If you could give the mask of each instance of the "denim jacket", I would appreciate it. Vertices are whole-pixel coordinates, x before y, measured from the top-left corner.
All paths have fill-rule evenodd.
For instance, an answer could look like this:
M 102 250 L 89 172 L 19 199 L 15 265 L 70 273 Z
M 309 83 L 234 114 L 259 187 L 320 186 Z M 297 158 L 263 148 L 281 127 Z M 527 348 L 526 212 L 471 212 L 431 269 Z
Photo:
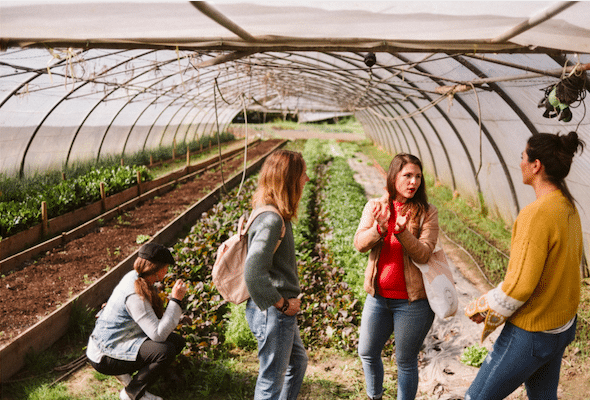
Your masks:
M 128 312 L 126 306 L 126 301 L 129 296 L 135 293 L 134 283 L 138 276 L 137 272 L 133 270 L 126 274 L 115 288 L 105 307 L 101 312 L 90 338 L 102 353 L 112 358 L 128 361 L 135 361 L 141 345 L 148 337 L 137 323 L 133 319 Z

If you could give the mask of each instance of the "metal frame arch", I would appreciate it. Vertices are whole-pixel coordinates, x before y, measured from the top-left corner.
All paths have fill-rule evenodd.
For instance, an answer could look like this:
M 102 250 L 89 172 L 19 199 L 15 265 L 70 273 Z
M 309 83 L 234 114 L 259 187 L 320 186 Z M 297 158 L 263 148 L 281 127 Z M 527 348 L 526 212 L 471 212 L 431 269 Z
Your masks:
M 422 113 L 422 115 L 431 128 L 438 140 L 445 155 L 452 182 L 453 190 L 456 190 L 456 183 L 453 168 L 447 148 L 437 129 L 425 112 Z M 439 175 L 435 157 L 425 136 L 423 136 L 431 157 L 435 171 L 435 176 L 438 180 Z M 410 96 L 406 99 L 418 110 L 420 109 L 419 105 Z M 405 63 L 409 63 L 409 61 L 399 54 L 389 54 L 401 60 Z M 420 88 L 411 81 L 404 78 L 404 82 L 416 89 Z M 433 102 L 429 95 L 422 93 L 426 101 Z M 419 127 L 417 121 L 412 118 L 417 127 Z M 419 128 L 421 135 L 425 133 Z M 391 84 L 395 91 L 396 89 L 394 84 Z M 435 106 L 440 113 L 442 111 L 436 106 Z M 395 76 L 396 80 L 399 76 Z M 401 107 L 405 110 L 405 107 Z
M 520 209 L 517 198 L 514 184 L 507 168 L 507 166 L 495 142 L 491 137 L 491 135 L 482 120 L 481 129 L 488 140 L 494 151 L 499 162 L 504 172 L 508 185 L 509 186 L 514 204 L 518 213 Z M 477 114 L 458 96 L 455 96 L 454 100 L 455 99 L 471 117 L 477 124 L 478 118 Z M 414 67 L 420 72 L 427 73 L 421 66 Z M 431 77 L 432 80 L 441 85 L 438 78 Z
M 477 177 L 475 165 L 464 141 L 461 135 L 455 125 L 447 114 L 442 110 L 438 104 L 434 106 L 434 107 L 451 128 L 462 147 L 472 170 L 473 176 Z M 442 146 L 450 166 L 450 172 L 453 188 L 454 191 L 456 188 L 456 184 L 452 166 L 449 156 L 446 150 L 446 146 L 442 140 L 438 131 L 428 116 L 424 113 L 422 113 L 426 123 L 429 125 L 433 132 L 437 137 Z M 429 94 L 423 91 L 410 81 L 405 81 L 411 86 L 422 92 L 425 100 L 431 102 L 433 101 Z M 478 193 L 481 193 L 481 187 L 478 179 L 474 179 Z M 404 62 L 409 63 L 409 61 L 399 55 L 391 54 L 395 57 L 399 58 Z M 417 127 L 422 131 L 422 129 L 416 120 L 412 118 Z M 409 99 L 418 110 L 420 108 L 416 105 L 413 99 L 409 98 Z M 431 151 L 431 156 L 435 161 L 435 159 Z M 424 136 L 425 143 L 429 143 L 428 142 Z M 438 175 L 435 170 L 435 175 Z M 436 167 L 436 164 L 432 164 Z
M 424 117 L 428 122 L 439 140 L 447 158 L 452 179 L 453 189 L 455 189 L 456 185 L 452 166 L 445 146 L 436 129 L 429 120 L 427 116 L 423 114 Z M 435 176 L 438 180 L 438 170 L 436 164 L 436 160 L 432 152 L 430 145 L 418 123 L 412 118 L 422 137 L 427 146 L 434 170 Z M 420 159 L 423 159 L 420 148 L 415 137 L 414 136 L 413 131 L 405 121 L 404 121 L 410 135 L 412 135 L 414 142 L 419 153 Z M 391 107 L 393 111 L 396 111 L 392 103 L 396 104 L 406 112 L 408 110 L 397 99 L 393 99 L 394 101 L 386 103 Z M 400 122 L 395 121 L 406 143 L 409 150 L 410 146 L 403 129 L 399 123 Z M 403 92 L 399 90 L 395 84 L 391 83 L 385 83 L 385 85 L 391 87 L 396 93 L 403 94 Z M 413 99 L 408 98 L 408 100 L 416 109 L 420 109 Z M 351 60 L 340 60 L 344 62 L 356 66 L 356 63 Z M 397 54 L 390 54 L 394 57 L 401 59 Z M 408 83 L 413 87 L 418 88 L 417 86 L 410 82 Z M 383 68 L 391 73 L 390 69 L 384 66 Z M 393 124 L 387 124 L 385 125 L 391 125 L 395 132 L 396 131 Z M 400 139 L 400 148 L 404 149 Z M 380 76 L 371 71 L 371 73 L 378 77 Z M 397 78 L 397 75 L 392 73 L 393 77 Z M 374 89 L 383 92 L 381 88 Z M 393 116 L 388 110 L 388 114 L 393 117 Z M 405 64 L 409 62 L 404 59 Z M 395 136 L 400 136 L 397 132 Z
M 114 116 L 109 124 L 108 124 L 103 136 L 97 155 L 97 159 L 99 160 L 102 146 L 110 128 L 120 113 L 138 96 L 143 94 L 147 89 L 155 86 L 168 79 L 172 78 L 178 74 L 176 70 L 174 73 L 160 77 L 160 79 L 156 80 L 151 84 L 145 87 L 143 91 L 134 95 L 125 102 Z M 135 121 L 131 125 L 123 147 L 123 152 L 125 151 L 130 135 L 139 119 L 146 111 L 151 106 L 162 97 L 165 96 L 179 86 L 188 83 L 183 81 L 176 85 L 173 85 L 158 95 L 139 113 Z M 177 62 L 179 58 L 171 58 L 168 60 L 160 62 L 154 68 L 158 68 L 163 65 L 167 65 L 174 62 Z M 149 131 L 144 141 L 144 145 L 142 147 L 144 150 L 149 136 Z M 172 98 L 173 102 L 178 98 L 186 94 L 182 93 L 177 96 Z M 188 56 L 183 56 L 183 59 L 190 57 Z M 151 70 L 145 71 L 150 72 Z
M 390 103 L 397 103 L 400 107 L 405 108 L 395 99 L 392 101 L 388 101 L 387 104 L 383 104 L 373 107 L 386 109 L 389 115 L 393 115 L 387 107 L 388 104 L 391 109 L 395 110 L 394 106 Z M 358 67 L 352 60 L 347 59 L 343 59 L 342 56 L 336 55 L 329 53 L 328 55 L 338 59 L 343 62 L 349 64 L 353 66 Z M 374 89 L 368 92 L 373 98 L 378 93 L 383 93 L 383 89 L 379 87 L 373 87 Z M 398 133 L 394 135 L 390 133 L 388 134 L 381 134 L 393 141 L 393 136 L 397 136 L 400 141 L 401 148 L 405 147 L 401 143 L 401 139 Z M 403 128 L 400 126 L 398 126 L 404 139 L 406 143 L 406 146 L 409 150 L 410 146 L 407 138 Z M 408 130 L 412 136 L 417 149 L 420 153 L 420 147 L 417 143 L 416 139 L 411 132 L 412 131 L 407 124 L 408 123 L 404 121 Z M 386 127 L 389 132 L 389 127 L 393 128 L 395 132 L 395 127 L 391 124 L 381 123 L 377 125 L 385 129 Z M 368 113 L 366 114 L 370 117 L 366 117 L 367 121 L 374 121 L 379 120 Z M 386 97 L 382 95 L 378 98 L 385 100 L 391 99 L 391 97 Z M 360 77 L 357 75 L 354 76 L 358 79 L 368 81 L 369 79 Z M 394 142 L 392 142 L 393 148 L 397 151 L 397 147 Z M 370 70 L 369 75 L 379 76 L 371 71 Z M 431 158 L 434 162 L 434 158 L 430 149 L 429 149 Z M 401 93 L 395 87 L 394 88 L 397 93 Z M 330 63 L 325 62 L 325 64 L 330 65 L 335 65 Z M 434 163 L 435 171 L 436 171 L 436 165 Z M 353 73 L 348 75 L 354 75 Z M 359 53 L 352 53 L 355 54 Z
M 24 172 L 24 168 L 26 157 L 32 143 L 41 127 L 53 112 L 65 101 L 74 93 L 81 89 L 87 85 L 94 82 L 87 80 L 82 81 L 78 81 L 79 85 L 70 91 L 56 102 L 47 112 L 35 129 L 31 137 L 28 142 L 21 161 L 21 165 L 19 171 L 19 176 L 23 176 Z M 81 126 L 79 124 L 77 130 L 76 128 L 76 132 L 72 139 L 70 143 L 70 149 L 79 131 Z M 108 69 L 109 71 L 122 65 L 129 60 L 118 64 Z M 69 150 L 66 156 L 66 166 L 69 160 Z M 122 53 L 128 50 L 123 51 L 118 51 L 113 54 L 116 54 Z
M 187 108 L 185 115 L 181 119 L 174 135 L 175 138 L 180 132 L 181 126 L 185 126 L 183 124 L 184 121 L 198 105 L 198 101 L 196 104 L 195 102 L 199 97 L 200 94 L 196 94 L 190 99 L 185 102 L 182 108 L 179 109 L 179 111 L 190 103 L 192 103 L 192 106 Z M 189 131 L 192 125 L 192 120 L 190 124 L 186 124 L 186 128 L 183 141 L 186 143 L 187 141 Z
M 182 81 L 175 85 L 169 87 L 160 94 L 154 97 L 154 99 L 138 114 L 136 119 L 131 125 L 123 147 L 123 154 L 126 148 L 129 138 L 135 126 L 141 117 L 152 105 L 162 97 L 167 95 L 178 87 L 186 84 L 194 79 L 200 79 L 200 74 L 196 77 L 193 77 L 187 81 Z M 135 95 L 122 105 L 121 109 L 117 112 L 107 127 L 103 136 L 99 150 L 97 155 L 97 159 L 100 158 L 101 149 L 107 134 L 110 128 L 118 116 L 135 98 L 144 93 L 141 92 Z M 174 72 L 164 76 L 144 88 L 145 93 L 146 89 L 151 88 L 161 83 L 178 75 L 179 71 Z M 181 59 L 185 59 L 190 58 L 190 54 L 186 56 L 178 57 L 173 57 L 165 61 L 159 62 L 152 70 L 162 66 L 177 62 Z M 144 141 L 144 145 L 142 147 L 144 150 L 154 123 L 152 123 Z M 175 101 L 187 93 L 181 93 L 177 96 L 172 98 L 171 101 Z M 197 87 L 191 90 L 199 89 L 198 85 Z
M 412 138 L 415 146 L 418 151 L 418 156 L 421 160 L 425 160 L 420 146 L 412 128 L 409 125 L 405 118 L 404 120 L 398 121 L 391 121 L 396 124 L 391 123 L 387 124 L 386 122 L 383 123 L 390 126 L 397 132 L 395 125 L 396 125 L 405 139 L 408 150 L 408 152 L 411 152 L 411 147 L 405 135 L 406 135 L 402 126 L 401 127 L 401 122 L 403 122 L 407 129 L 408 133 Z M 436 164 L 435 158 L 432 152 L 430 145 L 423 132 L 420 126 L 414 120 L 414 118 L 411 118 L 416 126 L 422 138 L 426 144 L 429 155 L 434 169 L 435 175 L 438 179 L 438 170 Z M 386 110 L 390 117 L 395 117 L 391 111 L 395 111 L 396 115 L 402 115 L 394 108 L 397 106 L 391 105 L 391 110 Z M 395 103 L 399 107 L 407 114 L 408 110 L 399 102 Z
M 353 74 L 346 70 L 342 70 L 341 67 L 327 60 L 314 58 L 306 54 L 294 54 L 290 52 L 285 52 L 289 55 L 295 55 L 300 58 L 307 59 L 321 63 L 335 69 L 328 71 L 322 71 L 323 74 L 313 69 L 313 68 L 318 66 L 311 63 L 305 63 L 299 60 L 291 61 L 293 62 L 311 69 L 310 71 L 304 71 L 307 77 L 317 76 L 322 83 L 327 77 L 329 82 L 337 82 L 326 87 L 340 89 L 342 85 L 346 85 L 352 90 L 357 89 L 356 86 L 364 91 L 365 87 L 366 86 L 355 82 L 364 80 L 367 81 L 370 79 L 361 77 L 357 74 Z M 345 59 L 341 56 L 328 52 L 316 52 L 318 53 L 341 61 L 341 62 L 356 66 L 349 60 Z M 339 77 L 339 79 L 335 80 L 334 75 Z M 377 94 L 375 91 L 370 94 Z M 339 92 L 337 90 L 332 92 Z M 338 102 L 341 104 L 345 102 Z M 332 104 L 333 102 L 328 103 Z
M 78 136 L 82 128 L 90 116 L 96 109 L 101 104 L 105 101 L 106 98 L 120 89 L 121 88 L 115 87 L 107 94 L 97 101 L 95 105 L 91 108 L 78 126 L 70 144 L 66 158 L 66 165 L 68 165 L 70 160 L 71 152 Z M 124 62 L 115 65 L 111 68 L 109 70 L 116 68 L 130 61 L 154 52 L 157 50 L 151 50 L 137 56 L 132 57 Z M 126 83 L 130 82 L 150 72 L 151 71 L 147 70 L 130 79 Z
M 410 148 L 410 144 L 405 132 L 396 120 L 396 125 L 392 123 L 388 124 L 384 121 L 383 125 L 391 127 L 395 133 L 399 142 L 400 151 L 404 152 L 404 148 L 407 148 L 409 153 Z M 395 110 L 392 104 L 383 105 L 372 107 L 374 109 L 379 109 L 384 111 L 382 112 L 387 114 L 391 117 L 394 117 L 394 112 Z M 408 134 L 412 136 L 416 145 L 418 144 L 415 139 L 411 133 Z M 375 118 L 379 119 L 376 115 Z M 405 146 L 403 145 L 405 141 Z
M 20 165 L 19 172 L 19 177 L 22 177 L 24 174 L 24 168 L 27 155 L 31 145 L 35 138 L 41 127 L 47 119 L 58 106 L 64 101 L 65 101 L 70 94 L 85 86 L 85 85 L 89 83 L 88 81 L 84 81 L 79 84 L 79 86 L 69 92 L 58 100 L 56 102 L 47 112 L 40 120 L 37 126 L 33 131 L 28 141 L 23 154 Z M 58 67 L 62 67 L 62 63 L 58 63 L 50 68 Z M 36 79 L 44 75 L 40 73 L 34 77 Z M 5 103 L 3 101 L 2 105 Z
M 97 160 L 100 159 L 103 144 L 110 129 L 116 119 L 131 102 L 137 97 L 143 94 L 143 92 L 139 92 L 127 100 L 115 114 L 107 126 L 101 140 L 101 143 L 97 152 Z M 168 93 L 173 90 L 174 86 L 163 92 L 160 95 L 154 96 L 153 100 L 139 113 L 135 121 L 131 125 L 123 146 L 123 155 L 127 145 L 128 141 L 132 131 L 137 122 L 141 116 L 145 113 L 147 109 L 162 97 Z M 169 75 L 161 78 L 145 88 L 149 88 L 158 84 L 167 79 L 171 78 L 174 75 Z M 145 144 L 147 143 L 147 137 L 149 137 L 149 130 L 147 135 L 142 148 L 145 148 Z
M 505 91 L 495 82 L 488 82 L 487 84 L 493 91 L 495 93 L 502 98 L 507 105 L 511 108 L 529 130 L 533 134 L 539 134 L 536 128 L 532 122 L 524 112 L 514 102 L 511 97 L 507 95 Z M 489 76 L 479 69 L 476 65 L 469 61 L 459 55 L 453 57 L 458 62 L 480 78 L 486 78 Z
M 400 102 L 396 99 L 393 99 L 389 96 L 386 97 L 386 93 L 383 88 L 376 86 L 371 90 L 367 90 L 367 94 L 382 100 L 381 104 L 374 106 L 370 106 L 368 107 L 381 108 L 387 112 L 391 117 L 392 115 L 391 110 L 396 110 L 393 103 L 397 104 L 401 106 Z M 400 150 L 404 147 L 401 142 L 401 139 L 395 128 L 392 124 L 388 124 L 382 121 L 379 125 L 389 132 L 385 135 L 393 141 L 393 135 L 390 128 L 396 132 L 395 136 L 397 136 L 400 141 Z M 343 59 L 343 57 L 339 55 L 334 55 L 330 53 L 331 56 L 338 59 L 343 62 L 353 66 L 358 67 L 356 63 L 349 59 Z M 409 150 L 410 145 L 404 131 L 397 121 L 396 122 Z M 371 69 L 368 73 L 370 75 L 369 82 L 373 76 L 381 79 L 378 74 L 374 73 Z M 408 127 L 409 134 L 412 136 L 417 148 L 420 149 L 415 138 Z M 366 81 L 368 79 L 354 74 L 349 75 L 355 75 L 358 79 Z M 380 120 L 374 116 L 370 116 L 369 119 Z M 396 87 L 394 89 L 398 94 L 399 92 Z M 396 148 L 395 144 L 393 142 L 393 147 Z M 352 53 L 360 56 L 358 53 Z
M 398 151 L 394 138 L 395 134 L 391 132 L 392 127 L 385 124 L 368 111 L 362 110 L 365 122 L 369 124 L 373 127 L 373 131 L 377 137 L 379 143 L 384 144 L 390 150 L 394 150 L 396 154 Z
M 428 140 L 427 140 L 424 132 L 413 116 L 411 119 L 420 133 L 425 143 L 433 165 L 435 177 L 438 179 L 438 169 L 436 163 L 436 159 L 433 153 Z M 430 121 L 428 117 L 423 113 L 423 116 L 439 140 L 450 165 L 446 148 L 436 129 Z M 424 159 L 421 152 L 421 146 L 419 146 L 411 128 L 404 119 L 405 124 L 413 138 L 416 146 L 419 152 L 420 159 Z M 407 115 L 409 113 L 408 109 L 399 101 L 394 101 Z M 400 94 L 404 93 L 398 90 L 395 84 L 389 83 L 388 85 L 395 91 Z M 408 100 L 418 111 L 419 107 L 412 98 L 408 98 Z M 452 172 L 452 166 L 450 166 L 453 188 L 455 188 L 454 174 Z M 403 133 L 403 130 L 398 121 L 395 121 L 399 128 Z M 406 81 L 410 86 L 415 86 L 412 82 Z M 393 110 L 397 112 L 392 104 L 391 106 Z M 393 114 L 389 113 L 389 115 L 393 117 Z M 408 142 L 408 149 L 410 148 Z M 394 124 L 387 124 L 390 125 Z
M 372 139 L 381 145 L 386 147 L 388 151 L 392 152 L 397 154 L 398 152 L 393 136 L 394 136 L 390 131 L 390 127 L 386 126 L 383 122 L 377 119 L 376 117 L 366 110 L 361 110 L 357 112 L 363 117 L 365 123 L 373 127 L 372 131 L 373 135 Z
M 467 148 L 467 147 L 455 125 L 447 114 L 442 110 L 438 104 L 433 107 L 438 111 L 438 112 L 447 122 L 452 130 L 455 134 L 457 139 L 460 143 L 472 169 L 472 172 L 476 186 L 478 193 L 481 193 L 481 187 L 478 179 L 475 179 L 477 176 L 475 165 Z M 426 121 L 431 127 L 439 140 L 447 158 L 453 182 L 453 190 L 457 189 L 456 188 L 455 178 L 451 162 L 446 148 L 437 130 L 424 112 L 423 114 Z M 408 64 L 410 61 L 400 54 L 391 54 Z M 433 101 L 429 94 L 423 91 L 423 96 L 425 96 L 426 100 L 431 102 Z M 431 76 L 429 79 L 433 80 L 436 83 L 441 87 L 441 83 L 439 79 Z M 413 66 L 421 73 L 428 73 L 418 65 Z M 416 84 L 406 81 L 412 86 L 417 88 Z M 413 100 L 409 98 L 410 102 L 414 102 Z
M 17 91 L 21 89 L 29 83 L 41 76 L 45 75 L 46 71 L 47 70 L 43 70 L 44 72 L 39 71 L 35 72 L 29 72 L 34 75 L 27 79 L 17 85 L 16 88 L 9 92 L 7 94 L 4 99 L 0 100 L 0 108 L 9 100 L 15 95 Z M 64 59 L 57 63 L 53 66 L 51 68 L 59 66 L 67 60 Z

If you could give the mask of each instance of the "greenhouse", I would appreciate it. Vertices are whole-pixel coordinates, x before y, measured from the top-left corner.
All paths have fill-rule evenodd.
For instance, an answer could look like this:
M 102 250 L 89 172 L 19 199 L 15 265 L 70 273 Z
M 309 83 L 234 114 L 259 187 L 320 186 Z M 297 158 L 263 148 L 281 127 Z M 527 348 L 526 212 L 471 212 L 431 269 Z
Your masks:
M 191 151 L 219 144 L 230 127 L 247 141 L 255 139 L 251 118 L 294 120 L 301 124 L 352 118 L 360 123 L 365 139 L 392 156 L 403 151 L 417 156 L 436 185 L 445 185 L 451 193 L 511 227 L 520 211 L 535 199 L 534 191 L 522 184 L 521 155 L 529 137 L 543 133 L 575 133 L 587 144 L 584 152 L 576 155 L 566 181 L 580 213 L 584 244 L 583 277 L 587 278 L 590 241 L 590 116 L 586 99 L 590 86 L 590 1 L 468 2 L 310 2 L 306 1 L 206 2 L 19 2 L 0 2 L 0 178 L 14 182 L 47 173 L 74 170 L 79 164 L 108 162 L 167 147 L 187 157 L 187 172 Z M 2 258 L 14 257 L 24 249 L 9 251 L 5 236 L 0 243 Z M 2 380 L 16 372 L 2 372 Z M 10 194 L 0 192 L 0 202 Z

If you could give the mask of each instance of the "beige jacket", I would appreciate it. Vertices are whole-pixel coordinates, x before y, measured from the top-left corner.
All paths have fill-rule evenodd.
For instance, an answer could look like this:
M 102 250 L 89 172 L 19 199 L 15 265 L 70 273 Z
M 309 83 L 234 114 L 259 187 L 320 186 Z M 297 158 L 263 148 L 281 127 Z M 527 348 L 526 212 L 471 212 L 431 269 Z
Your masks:
M 404 273 L 407 290 L 410 302 L 421 299 L 426 299 L 426 295 L 421 272 L 412 260 L 421 263 L 426 263 L 433 251 L 437 242 L 439 229 L 438 222 L 438 211 L 431 203 L 423 221 L 421 230 L 419 221 L 411 220 L 405 230 L 396 236 L 404 249 Z M 377 230 L 377 223 L 373 216 L 372 212 L 375 202 L 387 204 L 388 194 L 380 198 L 369 200 L 364 208 L 360 222 L 354 238 L 354 244 L 357 250 L 364 252 L 371 250 L 367 267 L 365 273 L 364 289 L 374 297 L 377 286 L 377 267 L 383 241 Z

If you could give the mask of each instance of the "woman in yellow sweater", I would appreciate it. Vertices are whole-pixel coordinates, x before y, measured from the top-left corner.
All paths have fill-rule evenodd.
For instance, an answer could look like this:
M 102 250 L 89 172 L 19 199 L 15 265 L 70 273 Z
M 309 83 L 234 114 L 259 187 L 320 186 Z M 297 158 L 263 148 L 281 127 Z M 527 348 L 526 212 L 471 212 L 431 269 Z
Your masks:
M 497 326 L 506 323 L 494 346 L 465 395 L 465 400 L 481 400 L 504 399 L 524 382 L 529 400 L 556 400 L 562 356 L 567 345 L 574 340 L 576 328 L 576 314 L 580 298 L 580 268 L 583 252 L 583 240 L 580 218 L 564 179 L 568 175 L 574 154 L 585 146 L 574 131 L 566 135 L 540 134 L 530 137 L 522 154 L 521 167 L 523 182 L 535 190 L 536 200 L 522 210 L 513 226 L 510 259 L 505 278 L 501 284 L 467 306 L 466 313 L 476 323 L 485 322 L 482 337 L 482 342 Z

